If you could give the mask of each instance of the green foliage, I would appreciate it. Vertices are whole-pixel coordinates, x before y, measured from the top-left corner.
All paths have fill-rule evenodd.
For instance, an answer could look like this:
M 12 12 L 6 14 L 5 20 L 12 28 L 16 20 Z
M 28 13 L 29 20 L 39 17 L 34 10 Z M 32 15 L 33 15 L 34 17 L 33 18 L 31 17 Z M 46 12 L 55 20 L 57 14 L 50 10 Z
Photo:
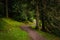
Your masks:
M 31 11 L 30 9 L 32 8 L 28 6 L 31 5 L 26 3 L 26 2 L 19 0 L 21 1 L 16 1 L 16 0 L 13 2 L 12 9 L 13 9 L 12 12 L 14 13 L 13 17 L 15 20 L 22 21 L 32 21 L 34 17 L 34 10 Z
M 45 1 L 45 3 L 43 3 L 41 4 L 45 7 L 40 8 L 42 9 L 41 12 L 42 12 L 41 15 L 43 18 L 44 23 L 44 27 L 45 27 L 47 31 L 59 36 L 60 36 L 60 28 L 59 30 L 60 26 L 60 10 L 58 8 L 60 8 L 59 3 L 55 0 L 56 1 L 52 0 L 54 1 L 50 0 L 51 1 L 47 0 L 49 1 Z M 58 11 L 56 10 L 58 9 Z M 49 2 L 49 3 L 48 4 L 48 2 Z M 42 14 L 43 14 L 43 15 L 42 16 Z M 44 2 L 44 1 L 43 1 L 43 2 Z
M 3 30 L 4 29 L 3 25 L 6 25 L 4 21 L 1 19 L 0 20 L 0 30 Z
M 58 37 L 55 35 L 44 32 L 43 32 L 39 30 L 40 31 L 37 31 L 40 35 L 46 38 L 46 40 L 60 40 L 60 37 Z
M 20 26 L 21 24 L 22 26 L 22 23 L 9 19 L 3 18 L 2 21 L 0 19 L 0 26 L 1 24 L 0 29 L 1 27 L 0 32 L 0 40 L 29 40 L 30 39 L 27 33 L 19 28 Z M 1 28 L 2 27 L 4 28 Z M 1 29 L 2 29 L 2 30 L 1 31 Z
M 40 19 L 42 22 L 43 23 L 40 22 L 40 26 L 43 25 L 44 25 L 44 29 L 45 27 L 47 31 L 55 34 L 60 36 L 60 28 L 59 30 L 60 26 L 60 1 L 58 0 L 38 0 L 38 6 L 39 10 L 38 11 L 40 12 L 39 16 L 40 14 Z M 36 10 L 37 0 L 8 0 L 8 6 L 7 4 L 8 8 L 7 10 L 8 12 L 8 16 L 13 19 L 19 21 L 26 21 L 24 22 L 28 21 L 31 21 L 32 23 L 35 18 L 36 20 L 36 14 L 35 14 L 37 10 Z M 6 15 L 5 10 L 6 12 L 5 8 L 6 4 L 5 5 L 6 1 L 4 0 L 0 0 L 0 19 L 3 15 L 5 17 Z M 2 20 L 0 20 L 1 29 L 0 27 L 1 31 L 3 27 L 4 24 L 5 26 L 6 24 L 7 23 Z M 10 22 L 9 20 L 8 24 Z M 5 19 L 5 21 L 6 21 L 6 20 Z M 2 22 L 1 23 L 1 21 L 2 21 Z M 16 26 L 16 25 L 15 24 L 15 26 Z M 35 24 L 35 26 L 36 26 L 36 25 Z M 2 24 L 3 24 L 3 25 L 2 25 Z

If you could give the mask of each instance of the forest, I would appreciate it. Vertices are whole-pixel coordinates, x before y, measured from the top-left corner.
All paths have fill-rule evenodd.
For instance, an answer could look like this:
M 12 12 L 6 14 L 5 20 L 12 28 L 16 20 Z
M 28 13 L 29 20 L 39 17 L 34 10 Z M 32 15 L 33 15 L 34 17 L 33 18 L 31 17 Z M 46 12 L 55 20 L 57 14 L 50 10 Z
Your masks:
M 0 40 L 60 40 L 60 0 L 0 0 Z

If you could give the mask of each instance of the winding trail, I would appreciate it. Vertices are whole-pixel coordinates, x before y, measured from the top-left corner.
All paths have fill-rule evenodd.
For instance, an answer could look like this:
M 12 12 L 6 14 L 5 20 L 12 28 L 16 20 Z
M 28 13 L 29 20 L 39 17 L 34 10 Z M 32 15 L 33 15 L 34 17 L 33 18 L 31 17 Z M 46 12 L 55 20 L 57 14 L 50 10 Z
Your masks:
M 27 32 L 28 32 L 28 33 L 32 40 L 45 40 L 45 38 L 38 34 L 39 33 L 27 26 L 21 26 L 21 29 Z

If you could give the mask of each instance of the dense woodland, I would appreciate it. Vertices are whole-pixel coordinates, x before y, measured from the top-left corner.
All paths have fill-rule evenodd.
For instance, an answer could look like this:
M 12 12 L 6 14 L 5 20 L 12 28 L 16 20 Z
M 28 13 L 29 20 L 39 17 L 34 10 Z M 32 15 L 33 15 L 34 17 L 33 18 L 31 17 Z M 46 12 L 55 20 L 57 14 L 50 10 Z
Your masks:
M 60 36 L 60 0 L 0 0 L 0 18 L 10 18 L 19 22 L 29 22 L 27 21 L 32 22 L 33 22 L 34 18 L 36 21 L 36 27 L 35 28 L 36 30 L 39 29 L 45 32 L 52 33 L 58 36 Z M 40 23 L 41 20 L 42 23 Z M 41 26 L 39 25 L 42 24 Z

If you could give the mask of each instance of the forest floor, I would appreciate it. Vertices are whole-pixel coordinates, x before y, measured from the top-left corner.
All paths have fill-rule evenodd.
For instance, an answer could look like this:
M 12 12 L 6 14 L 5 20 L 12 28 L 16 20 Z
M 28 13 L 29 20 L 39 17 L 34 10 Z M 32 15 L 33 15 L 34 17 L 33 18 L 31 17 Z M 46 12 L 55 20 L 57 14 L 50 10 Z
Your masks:
M 31 39 L 32 40 L 47 40 L 45 38 L 40 35 L 39 34 L 36 30 L 33 29 L 26 25 L 22 26 L 20 28 L 28 33 Z
M 22 22 L 18 22 L 14 20 L 7 18 L 4 18 L 0 19 L 0 40 L 46 40 L 44 39 L 49 40 L 60 40 L 60 37 L 54 35 L 46 32 L 44 32 L 40 30 L 36 30 L 34 29 L 35 27 L 35 23 L 29 22 L 28 23 Z M 2 31 L 1 32 L 1 30 L 2 30 Z

